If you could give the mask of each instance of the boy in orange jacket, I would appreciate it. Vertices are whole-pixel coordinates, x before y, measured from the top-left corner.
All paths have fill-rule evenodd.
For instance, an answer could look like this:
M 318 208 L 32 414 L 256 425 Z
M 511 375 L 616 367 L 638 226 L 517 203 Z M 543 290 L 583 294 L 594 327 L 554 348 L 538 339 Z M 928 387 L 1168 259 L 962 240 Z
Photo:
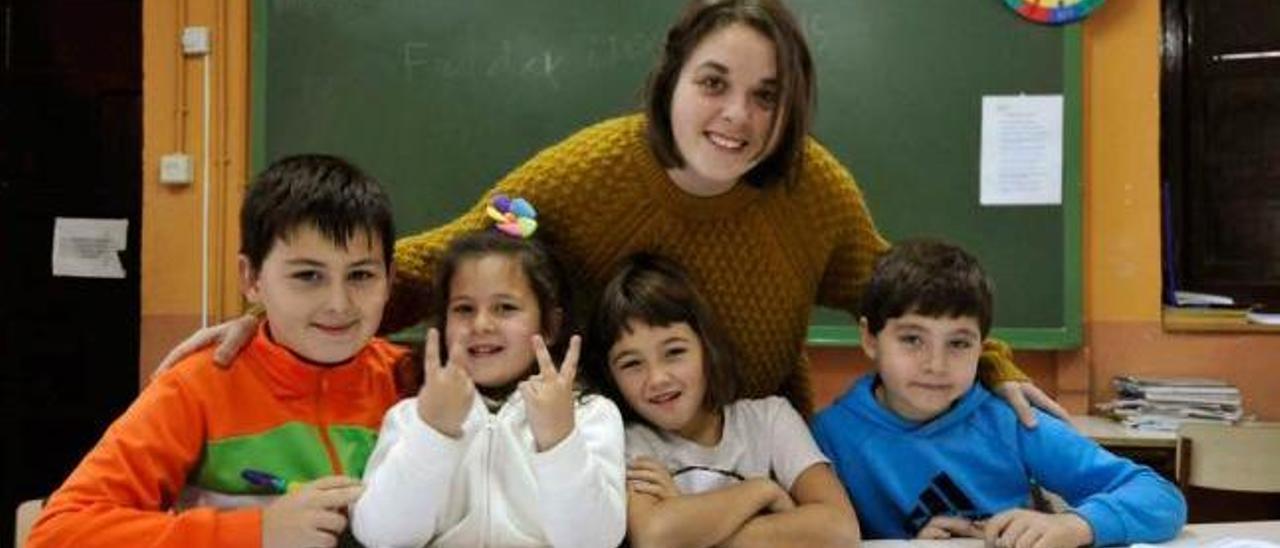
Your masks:
M 407 354 L 374 336 L 389 292 L 395 234 L 388 198 L 377 181 L 337 157 L 310 155 L 282 158 L 255 179 L 242 206 L 240 271 L 246 297 L 265 310 L 266 322 L 228 369 L 214 366 L 211 348 L 190 356 L 150 384 L 51 497 L 30 536 L 28 546 L 248 546 L 332 545 L 347 526 L 345 508 L 361 494 L 360 478 L 386 410 L 397 401 L 396 366 Z

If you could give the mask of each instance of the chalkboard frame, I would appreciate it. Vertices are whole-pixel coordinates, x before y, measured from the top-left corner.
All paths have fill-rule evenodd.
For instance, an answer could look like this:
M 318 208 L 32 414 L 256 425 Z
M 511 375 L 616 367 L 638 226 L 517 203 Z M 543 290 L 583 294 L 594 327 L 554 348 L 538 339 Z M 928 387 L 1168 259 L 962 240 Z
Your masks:
M 1062 27 L 1062 93 L 1064 101 L 1063 169 L 1062 186 L 1062 263 L 1064 268 L 1061 291 L 1063 302 L 1060 327 L 1001 327 L 997 321 L 992 334 L 1019 349 L 1046 350 L 1078 348 L 1082 342 L 1082 255 L 1081 190 L 1083 131 L 1082 87 L 1083 71 L 1082 53 L 1083 41 L 1081 27 L 1077 24 Z M 251 32 L 250 133 L 250 169 L 255 173 L 267 165 L 266 116 L 268 70 L 266 56 L 269 33 L 268 0 L 254 0 Z M 857 329 L 851 323 L 843 325 L 811 325 L 808 331 L 808 343 L 815 346 L 857 346 L 859 339 Z

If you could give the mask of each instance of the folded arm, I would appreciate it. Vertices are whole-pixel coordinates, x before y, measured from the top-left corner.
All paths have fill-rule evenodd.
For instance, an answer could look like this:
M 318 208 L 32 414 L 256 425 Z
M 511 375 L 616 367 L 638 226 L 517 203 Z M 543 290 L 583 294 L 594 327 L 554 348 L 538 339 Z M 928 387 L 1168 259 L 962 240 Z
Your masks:
M 1174 537 L 1185 523 L 1187 510 L 1185 500 L 1177 488 L 1150 468 L 1112 454 L 1090 440 L 1079 435 L 1063 422 L 1041 415 L 1041 426 L 1031 431 L 1021 429 L 1023 457 L 1033 477 L 1046 488 L 1062 496 L 1072 507 L 1072 512 L 1080 516 L 1092 529 L 1095 544 L 1102 545 L 1165 541 Z
M 753 478 L 731 486 L 699 494 L 678 496 L 659 500 L 656 496 L 629 489 L 628 521 L 631 543 L 638 547 L 703 547 L 716 545 L 728 539 L 751 518 L 772 507 L 788 507 L 793 505 L 788 494 L 776 483 L 766 478 Z
M 764 547 L 783 546 L 809 547 L 814 546 L 855 546 L 859 543 L 860 533 L 856 516 L 846 494 L 837 477 L 828 464 L 820 463 L 809 467 L 795 480 L 790 493 L 796 504 L 793 510 L 756 516 L 750 519 L 728 539 L 724 546 L 735 547 L 760 546 Z

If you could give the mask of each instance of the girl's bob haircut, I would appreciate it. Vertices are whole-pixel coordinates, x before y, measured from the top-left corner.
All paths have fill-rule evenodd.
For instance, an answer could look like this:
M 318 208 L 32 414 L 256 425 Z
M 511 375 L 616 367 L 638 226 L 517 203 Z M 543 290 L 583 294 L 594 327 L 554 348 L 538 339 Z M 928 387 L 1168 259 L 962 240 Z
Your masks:
M 704 405 L 707 410 L 719 410 L 738 398 L 738 381 L 734 367 L 733 350 L 700 294 L 696 290 L 683 270 L 672 261 L 655 255 L 641 253 L 627 259 L 603 290 L 590 327 L 587 346 L 587 367 L 580 370 L 586 382 L 619 404 L 627 421 L 643 420 L 625 402 L 610 371 L 608 354 L 614 343 L 631 330 L 633 322 L 662 327 L 680 323 L 686 323 L 701 339 L 704 359 L 703 370 L 707 387 Z

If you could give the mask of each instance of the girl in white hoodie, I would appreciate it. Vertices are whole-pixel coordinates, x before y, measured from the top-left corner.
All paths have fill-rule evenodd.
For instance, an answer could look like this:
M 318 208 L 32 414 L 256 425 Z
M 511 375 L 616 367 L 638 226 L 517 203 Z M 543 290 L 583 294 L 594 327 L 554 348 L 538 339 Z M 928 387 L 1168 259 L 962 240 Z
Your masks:
M 620 413 L 610 399 L 578 392 L 575 382 L 580 344 L 578 335 L 568 337 L 566 288 L 552 258 L 537 241 L 494 230 L 470 234 L 453 241 L 441 262 L 435 295 L 437 322 L 427 335 L 424 364 L 424 383 L 417 397 L 401 401 L 388 412 L 364 476 L 365 491 L 353 508 L 352 525 L 355 536 L 367 546 L 615 546 L 622 540 L 626 528 L 624 438 Z M 563 348 L 569 339 L 558 368 L 550 350 Z M 507 223 L 511 232 L 520 233 L 514 223 Z

